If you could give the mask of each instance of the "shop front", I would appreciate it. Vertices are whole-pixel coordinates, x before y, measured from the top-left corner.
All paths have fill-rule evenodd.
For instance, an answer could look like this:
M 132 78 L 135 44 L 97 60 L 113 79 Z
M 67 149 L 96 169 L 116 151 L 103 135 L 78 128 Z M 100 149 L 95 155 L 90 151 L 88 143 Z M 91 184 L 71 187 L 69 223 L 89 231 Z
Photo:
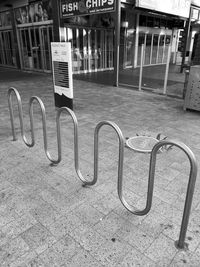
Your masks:
M 18 41 L 20 53 L 20 61 L 22 69 L 28 70 L 41 71 L 47 72 L 51 71 L 51 52 L 50 45 L 53 40 L 53 26 L 52 15 L 51 0 L 41 1 L 35 1 L 23 6 L 14 9 L 14 11 Z
M 61 41 L 71 42 L 73 65 L 73 73 L 88 73 L 108 70 L 112 70 L 114 66 L 114 24 L 115 4 L 114 0 L 102 1 L 61 1 L 61 18 L 63 27 L 61 28 L 60 35 Z
M 135 80 L 138 80 L 138 73 L 141 63 L 142 44 L 144 48 L 144 58 L 143 65 L 146 67 L 166 66 L 170 48 L 170 61 L 175 64 L 181 61 L 178 57 L 182 55 L 181 46 L 179 41 L 186 22 L 189 16 L 190 4 L 190 0 L 174 1 L 171 0 L 161 4 L 161 1 L 155 0 L 148 1 L 144 0 L 132 1 L 134 0 L 123 0 L 119 1 L 115 0 L 57 0 L 53 1 L 49 0 L 31 0 L 11 1 L 5 1 L 11 3 L 9 10 L 0 12 L 0 65 L 17 66 L 16 54 L 19 54 L 20 69 L 39 71 L 51 72 L 51 50 L 50 45 L 52 41 L 70 42 L 72 49 L 73 73 L 78 75 L 93 74 L 102 81 L 102 74 L 109 74 L 108 79 L 110 84 L 129 83 L 132 87 L 133 81 L 128 78 L 137 76 Z M 14 21 L 12 22 L 10 12 L 13 12 Z
M 115 85 L 123 85 L 140 90 L 146 90 L 166 94 L 174 94 L 173 88 L 177 88 L 178 96 L 182 95 L 184 84 L 184 75 L 179 75 L 182 56 L 182 46 L 184 39 L 180 42 L 182 33 L 184 30 L 190 15 L 190 7 L 191 1 L 189 0 L 176 1 L 172 0 L 166 1 L 152 0 L 148 1 L 144 0 L 139 0 L 132 4 L 125 1 L 121 4 L 120 42 L 119 63 L 119 70 Z
M 14 35 L 11 20 L 11 12 L 9 11 L 2 11 L 4 12 L 0 12 L 0 65 L 4 66 L 15 67 L 16 67 L 16 52 L 14 42 Z
M 5 1 L 0 7 L 1 12 L 0 13 L 0 65 L 16 67 L 26 70 L 49 72 L 51 71 L 51 52 L 50 45 L 53 40 L 53 28 L 52 11 L 51 0 L 29 1 L 25 0 L 23 1 Z M 17 55 L 18 57 L 18 65 L 17 62 Z M 7 9 L 6 12 L 2 10 Z
M 141 63 L 141 47 L 144 46 L 144 66 L 150 67 L 163 65 L 163 76 L 168 58 L 170 48 L 170 62 L 174 64 L 179 64 L 178 54 L 180 34 L 184 28 L 186 21 L 189 16 L 190 4 L 190 0 L 176 1 L 169 1 L 162 6 L 158 0 L 145 1 L 123 1 L 119 2 L 112 0 L 96 1 L 92 0 L 88 1 L 80 1 L 62 0 L 60 3 L 60 19 L 61 23 L 60 32 L 60 40 L 71 42 L 72 49 L 73 69 L 73 73 L 85 77 L 84 74 L 90 73 L 90 80 L 94 78 L 97 82 L 102 80 L 103 74 L 108 82 L 116 85 L 125 83 L 132 86 L 133 84 L 132 78 L 135 77 L 134 87 L 137 84 L 139 79 L 138 74 Z M 104 74 L 100 73 L 104 70 Z

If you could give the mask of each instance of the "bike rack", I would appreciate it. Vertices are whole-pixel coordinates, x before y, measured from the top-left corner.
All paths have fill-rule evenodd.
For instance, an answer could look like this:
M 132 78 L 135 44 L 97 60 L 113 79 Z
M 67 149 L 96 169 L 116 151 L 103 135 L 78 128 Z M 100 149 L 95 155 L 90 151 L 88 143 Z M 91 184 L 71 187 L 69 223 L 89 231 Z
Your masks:
M 146 206 L 147 212 L 150 210 L 152 202 L 154 184 L 154 180 L 156 161 L 156 157 L 159 150 L 161 148 L 168 145 L 172 145 L 177 147 L 181 149 L 187 156 L 189 160 L 190 164 L 190 171 L 188 184 L 187 189 L 183 214 L 180 232 L 179 236 L 179 240 L 175 242 L 176 247 L 180 249 L 185 249 L 188 247 L 187 246 L 184 241 L 185 241 L 186 234 L 188 225 L 192 202 L 194 191 L 197 174 L 197 162 L 195 156 L 191 150 L 183 143 L 176 141 L 163 140 L 155 144 L 152 150 L 150 160 L 149 178 L 148 187 L 147 202 Z
M 135 215 L 141 216 L 145 215 L 150 211 L 152 204 L 156 159 L 157 155 L 160 151 L 160 149 L 169 145 L 178 147 L 186 154 L 190 162 L 190 171 L 184 208 L 181 227 L 179 236 L 179 240 L 174 243 L 178 249 L 186 249 L 185 240 L 189 219 L 197 173 L 197 164 L 196 159 L 193 153 L 185 144 L 176 141 L 162 140 L 155 144 L 151 152 L 149 172 L 146 206 L 143 210 L 136 210 L 123 198 L 123 173 L 124 153 L 124 149 L 126 146 L 126 141 L 121 130 L 114 122 L 108 121 L 101 121 L 96 125 L 94 133 L 94 175 L 91 181 L 86 180 L 79 169 L 79 155 L 78 132 L 78 122 L 75 113 L 67 107 L 58 108 L 56 118 L 57 136 L 58 156 L 57 160 L 52 158 L 48 150 L 45 107 L 41 99 L 35 96 L 31 97 L 29 103 L 29 109 L 31 132 L 31 142 L 29 143 L 26 138 L 24 132 L 23 114 L 21 98 L 19 93 L 15 88 L 11 87 L 8 91 L 8 101 L 11 121 L 11 125 L 13 137 L 13 141 L 17 140 L 15 129 L 11 95 L 14 93 L 17 99 L 19 116 L 20 120 L 21 135 L 24 142 L 28 147 L 33 147 L 35 143 L 33 108 L 33 104 L 35 101 L 39 104 L 42 116 L 44 148 L 45 152 L 48 159 L 54 164 L 58 164 L 61 160 L 62 156 L 61 143 L 61 136 L 60 117 L 63 112 L 71 116 L 74 127 L 74 157 L 75 169 L 78 177 L 86 187 L 96 184 L 98 178 L 99 142 L 99 130 L 105 125 L 110 126 L 116 133 L 118 137 L 119 145 L 118 168 L 117 190 L 119 198 L 124 207 L 130 212 Z
M 57 126 L 57 139 L 58 153 L 58 157 L 57 159 L 53 159 L 50 154 L 48 150 L 47 133 L 46 120 L 46 116 L 45 107 L 42 101 L 39 97 L 35 96 L 31 96 L 29 103 L 29 110 L 31 134 L 31 141 L 30 143 L 28 142 L 24 132 L 23 111 L 21 98 L 19 93 L 15 88 L 11 87 L 8 91 L 8 101 L 10 114 L 12 133 L 13 137 L 13 141 L 17 140 L 14 122 L 13 108 L 12 105 L 12 93 L 14 93 L 16 97 L 18 106 L 19 117 L 20 121 L 21 135 L 24 142 L 28 147 L 33 147 L 35 144 L 34 124 L 33 109 L 33 103 L 36 101 L 39 105 L 41 112 L 42 117 L 43 133 L 44 148 L 47 158 L 54 164 L 58 164 L 61 160 L 61 136 L 59 130 Z

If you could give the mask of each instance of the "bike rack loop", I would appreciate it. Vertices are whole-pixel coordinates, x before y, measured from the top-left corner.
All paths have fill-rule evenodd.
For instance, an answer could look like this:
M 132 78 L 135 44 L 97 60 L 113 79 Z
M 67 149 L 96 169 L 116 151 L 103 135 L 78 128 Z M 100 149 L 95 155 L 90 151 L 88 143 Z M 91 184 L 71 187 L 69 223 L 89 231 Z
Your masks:
M 13 137 L 13 141 L 15 141 L 17 140 L 14 123 L 14 119 L 12 103 L 11 94 L 14 93 L 16 97 L 18 106 L 19 118 L 20 121 L 21 135 L 24 142 L 28 147 L 33 147 L 35 143 L 34 140 L 34 134 L 31 126 L 31 133 L 32 141 L 30 144 L 27 140 L 24 133 L 24 127 L 23 116 L 22 103 L 21 98 L 19 93 L 15 88 L 11 87 L 8 91 L 8 100 L 9 108 L 11 123 L 12 133 Z M 31 125 L 32 127 L 32 124 Z
M 58 153 L 58 157 L 57 159 L 53 159 L 50 154 L 48 150 L 47 133 L 46 126 L 46 122 L 45 107 L 42 101 L 39 97 L 33 96 L 30 99 L 29 104 L 29 108 L 31 135 L 31 139 L 32 141 L 30 143 L 28 142 L 24 132 L 23 112 L 22 107 L 22 103 L 21 98 L 19 93 L 15 88 L 11 87 L 8 91 L 8 99 L 11 122 L 11 125 L 13 137 L 13 141 L 17 140 L 14 123 L 14 119 L 11 96 L 13 92 L 14 93 L 17 99 L 18 109 L 20 122 L 21 134 L 23 140 L 25 144 L 29 147 L 33 147 L 35 144 L 34 123 L 33 108 L 33 104 L 36 100 L 39 105 L 41 112 L 42 116 L 43 132 L 44 150 L 47 157 L 53 164 L 58 164 L 61 160 L 61 138 L 59 130 L 57 126 L 57 137 Z
M 119 148 L 118 171 L 118 175 L 117 190 L 120 201 L 127 210 L 135 215 L 139 215 L 140 216 L 144 215 L 148 213 L 151 207 L 147 208 L 143 210 L 134 210 L 132 206 L 127 203 L 123 196 L 123 167 L 124 155 L 125 139 L 120 129 L 114 122 L 108 121 L 103 121 L 99 122 L 95 128 L 94 137 L 94 175 L 93 180 L 89 181 L 86 180 L 83 176 L 80 170 L 79 165 L 79 159 L 78 136 L 78 122 L 76 117 L 73 111 L 65 107 L 63 107 L 58 110 L 56 121 L 57 119 L 58 128 L 60 132 L 60 116 L 62 112 L 66 112 L 66 113 L 70 114 L 71 117 L 74 125 L 74 154 L 75 168 L 78 178 L 82 181 L 85 186 L 89 186 L 93 185 L 97 182 L 98 176 L 98 158 L 99 136 L 99 132 L 102 126 L 106 125 L 110 126 L 114 129 L 117 134 L 119 141 Z
M 57 127 L 58 153 L 58 160 L 53 160 L 50 155 L 47 149 L 46 118 L 45 113 L 45 108 L 43 102 L 38 97 L 32 96 L 29 102 L 29 108 L 32 142 L 28 143 L 24 133 L 23 116 L 21 98 L 18 92 L 15 88 L 10 88 L 8 92 L 8 98 L 11 121 L 11 124 L 13 136 L 13 140 L 17 140 L 14 125 L 14 119 L 11 98 L 11 93 L 14 92 L 17 98 L 22 138 L 27 146 L 31 147 L 35 144 L 34 135 L 33 105 L 35 99 L 39 104 L 42 114 L 44 144 L 44 146 L 46 155 L 50 161 L 56 164 L 60 162 L 61 158 L 61 150 L 60 117 L 63 112 L 70 114 L 74 125 L 74 148 L 75 170 L 80 180 L 87 186 L 93 185 L 97 182 L 98 174 L 98 151 L 99 131 L 104 124 L 112 127 L 118 135 L 119 143 L 118 177 L 118 195 L 121 202 L 127 210 L 136 215 L 140 215 L 141 216 L 147 214 L 151 209 L 153 193 L 156 159 L 157 154 L 160 148 L 167 145 L 172 145 L 178 147 L 185 152 L 190 162 L 190 172 L 183 215 L 180 233 L 179 240 L 175 242 L 177 248 L 182 249 L 185 247 L 185 242 L 184 244 L 188 224 L 192 201 L 196 179 L 197 173 L 197 166 L 196 159 L 192 151 L 184 144 L 180 142 L 165 140 L 159 141 L 153 148 L 151 153 L 149 173 L 147 198 L 145 210 L 133 210 L 133 207 L 127 203 L 122 194 L 123 178 L 123 167 L 125 140 L 119 127 L 115 123 L 108 121 L 103 121 L 98 123 L 95 129 L 94 138 L 94 177 L 92 181 L 87 181 L 81 173 L 79 166 L 78 130 L 78 121 L 73 111 L 65 107 L 61 108 L 57 111 L 56 121 Z
M 184 151 L 188 158 L 190 163 L 190 170 L 189 179 L 185 201 L 184 209 L 183 214 L 181 226 L 179 237 L 179 240 L 175 242 L 175 244 L 178 249 L 182 249 L 186 248 L 185 240 L 189 219 L 190 213 L 194 191 L 197 173 L 197 162 L 195 157 L 192 151 L 183 143 L 175 141 L 163 140 L 157 143 L 153 148 L 151 154 L 150 162 L 148 187 L 147 200 L 146 207 L 147 211 L 149 211 L 151 207 L 153 194 L 154 180 L 155 171 L 156 159 L 157 154 L 160 148 L 167 145 L 172 145 L 177 147 Z

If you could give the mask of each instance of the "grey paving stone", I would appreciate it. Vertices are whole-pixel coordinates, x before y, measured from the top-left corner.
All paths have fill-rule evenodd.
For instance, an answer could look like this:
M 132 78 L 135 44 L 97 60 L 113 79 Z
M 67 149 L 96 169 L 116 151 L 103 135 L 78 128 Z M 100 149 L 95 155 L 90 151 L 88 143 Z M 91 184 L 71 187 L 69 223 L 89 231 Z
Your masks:
M 51 225 L 53 223 L 60 217 L 61 217 L 61 214 L 60 214 L 54 209 L 53 208 L 50 204 L 46 203 L 42 203 L 41 205 L 31 210 L 30 211 L 31 215 L 39 222 L 45 226 Z
M 55 222 L 48 226 L 47 227 L 57 240 L 58 240 L 62 237 L 71 232 L 80 225 L 81 225 L 81 221 L 80 220 L 73 212 L 69 212 L 66 216 L 61 217 L 56 220 Z
M 107 238 L 111 238 L 115 237 L 115 233 L 125 224 L 128 223 L 125 219 L 113 212 L 110 212 L 109 214 L 99 219 L 99 221 L 94 225 L 94 229 L 103 236 Z
M 101 247 L 96 249 L 93 253 L 92 255 L 103 265 L 106 266 L 112 266 L 123 259 L 125 255 L 129 253 L 130 252 L 132 248 L 128 244 L 121 241 L 116 238 L 116 239 L 109 240 L 104 243 Z
M 82 223 L 86 223 L 90 225 L 93 225 L 100 221 L 103 218 L 104 214 L 99 211 L 86 203 L 85 205 L 85 203 L 81 205 L 74 211 L 76 215 L 77 216 L 79 217 Z
M 11 208 L 7 205 L 5 204 L 0 206 L 0 226 L 2 227 L 7 224 L 17 219 L 18 218 L 18 214 Z
M 92 267 L 94 266 L 98 267 L 102 267 L 103 265 L 92 257 L 87 251 L 83 250 L 82 250 L 79 252 L 67 262 L 62 266 L 65 267 L 69 266 L 73 267 L 76 267 L 81 265 L 81 267 Z
M 144 216 L 135 216 L 135 215 L 131 213 L 127 210 L 121 205 L 120 205 L 114 210 L 112 211 L 122 218 L 129 221 L 130 222 L 135 225 L 137 225 L 141 224 L 144 219 L 145 219 L 146 215 Z
M 13 238 L 17 237 L 17 236 L 31 227 L 37 223 L 37 221 L 28 213 L 24 215 L 9 223 L 2 227 L 1 231 L 3 232 L 1 233 L 7 236 L 7 238 Z
M 31 266 L 30 263 L 31 262 L 36 262 L 37 256 L 36 252 L 34 251 L 29 250 L 29 251 L 25 253 L 21 256 L 16 259 L 15 260 L 14 262 L 10 263 L 10 267 L 21 267 L 25 266 L 23 267 Z M 42 265 L 41 267 L 43 267 Z M 33 265 L 34 267 L 34 264 Z
M 153 238 L 157 238 L 159 235 L 163 230 L 165 226 L 165 225 L 168 221 L 167 219 L 158 213 L 154 211 L 151 211 L 144 219 L 140 225 L 137 226 L 144 232 Z
M 125 223 L 116 233 L 116 234 L 120 239 L 125 241 L 129 244 L 136 248 L 136 249 L 142 253 L 153 243 L 154 239 L 155 238 L 153 238 L 145 232 L 144 232 L 136 226 L 130 223 Z
M 168 238 L 162 234 L 160 234 L 154 241 L 150 246 L 144 253 L 144 254 L 152 260 L 156 262 L 158 265 L 163 263 L 168 264 L 170 263 L 172 258 L 174 257 L 177 252 L 177 249 L 175 248 L 173 240 L 172 240 Z
M 64 237 L 59 241 L 51 247 L 46 250 L 41 254 L 40 254 L 39 258 L 44 262 L 45 266 L 62 266 L 66 264 L 70 258 L 74 256 L 78 252 L 80 248 L 77 242 L 69 236 L 67 235 Z
M 20 237 L 18 237 L 16 238 L 11 240 L 3 246 L 0 247 L 0 261 L 2 266 L 8 264 L 9 264 L 15 261 L 21 256 L 27 252 L 28 252 L 30 248 L 29 247 L 25 241 Z
M 173 267 L 184 267 L 186 266 L 191 267 L 195 267 L 199 266 L 199 256 L 197 261 L 197 259 L 192 259 L 192 255 L 191 252 L 187 251 L 179 251 L 175 256 L 172 261 L 170 265 L 168 266 Z
M 156 264 L 152 260 L 145 256 L 140 252 L 133 248 L 132 247 L 131 252 L 130 252 L 125 256 L 123 260 L 116 265 L 116 267 L 134 267 L 138 266 L 144 267 L 142 266 L 149 267 L 156 267 Z
M 188 230 L 186 234 L 186 237 L 185 241 L 187 248 L 189 251 L 190 252 L 194 252 L 197 248 L 200 242 L 199 240 L 200 236 L 200 233 L 194 232 L 192 232 Z M 165 226 L 165 228 L 162 233 L 167 236 L 176 241 L 179 239 L 180 231 L 181 227 L 179 225 L 173 224 L 172 225 L 169 221 L 169 224 Z
M 37 258 L 36 258 L 32 260 L 26 264 L 26 267 L 46 267 L 48 266 L 44 264 L 39 258 L 38 256 Z
M 26 243 L 28 244 L 31 249 L 33 249 L 39 254 L 45 250 L 53 245 L 56 241 L 56 240 L 53 236 L 45 227 L 38 223 L 27 230 L 21 234 L 21 236 Z
M 48 203 L 55 209 L 60 213 L 65 214 L 66 211 L 67 213 L 70 208 L 72 209 L 72 205 L 71 207 L 70 204 L 69 198 L 62 194 L 58 191 L 53 188 L 47 190 L 45 190 L 40 193 L 41 198 Z
M 109 195 L 105 196 L 104 197 L 99 199 L 95 202 L 91 204 L 93 207 L 103 214 L 106 215 L 118 206 L 120 202 L 118 197 L 116 197 L 112 194 L 107 194 Z

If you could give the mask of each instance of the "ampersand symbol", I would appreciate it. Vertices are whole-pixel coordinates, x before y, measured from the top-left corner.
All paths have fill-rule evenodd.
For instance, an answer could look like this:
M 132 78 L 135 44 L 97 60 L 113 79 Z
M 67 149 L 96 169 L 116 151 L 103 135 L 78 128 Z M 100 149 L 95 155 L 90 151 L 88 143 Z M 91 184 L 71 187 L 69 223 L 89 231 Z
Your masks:
M 84 0 L 83 0 L 79 2 L 79 10 L 81 13 L 88 12 L 88 10 L 85 4 Z

